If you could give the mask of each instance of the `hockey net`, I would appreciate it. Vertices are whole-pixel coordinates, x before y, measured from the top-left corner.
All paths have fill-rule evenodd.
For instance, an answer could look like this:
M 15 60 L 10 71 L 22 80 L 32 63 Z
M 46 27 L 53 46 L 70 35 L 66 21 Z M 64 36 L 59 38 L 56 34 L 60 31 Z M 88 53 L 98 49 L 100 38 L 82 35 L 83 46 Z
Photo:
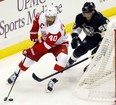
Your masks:
M 109 26 L 106 32 L 102 42 L 101 42 L 100 46 L 90 64 L 87 69 L 87 70 L 82 76 L 80 80 L 77 85 L 76 90 L 76 95 L 81 98 L 93 100 L 108 101 L 115 100 L 116 95 L 115 94 L 116 89 L 115 88 L 115 69 L 115 47 L 116 43 L 114 40 L 116 35 L 116 22 L 115 25 Z M 113 43 L 115 42 L 115 44 Z

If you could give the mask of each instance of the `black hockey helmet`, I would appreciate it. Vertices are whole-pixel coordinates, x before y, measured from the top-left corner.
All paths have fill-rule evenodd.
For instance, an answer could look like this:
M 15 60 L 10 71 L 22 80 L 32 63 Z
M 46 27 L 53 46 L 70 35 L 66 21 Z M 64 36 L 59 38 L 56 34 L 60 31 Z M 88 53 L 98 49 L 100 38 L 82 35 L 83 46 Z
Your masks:
M 82 11 L 83 13 L 87 13 L 91 12 L 94 13 L 95 9 L 95 4 L 92 2 L 86 2 L 83 6 Z

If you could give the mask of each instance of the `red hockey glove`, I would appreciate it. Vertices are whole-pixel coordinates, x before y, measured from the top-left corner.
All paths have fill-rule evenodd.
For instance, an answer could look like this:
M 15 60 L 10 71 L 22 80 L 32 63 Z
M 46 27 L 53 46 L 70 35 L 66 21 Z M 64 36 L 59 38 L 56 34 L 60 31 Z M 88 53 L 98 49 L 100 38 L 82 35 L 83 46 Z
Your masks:
M 22 54 L 25 56 L 27 55 L 28 56 L 34 56 L 35 54 L 34 50 L 32 48 L 28 48 L 30 49 L 23 50 Z

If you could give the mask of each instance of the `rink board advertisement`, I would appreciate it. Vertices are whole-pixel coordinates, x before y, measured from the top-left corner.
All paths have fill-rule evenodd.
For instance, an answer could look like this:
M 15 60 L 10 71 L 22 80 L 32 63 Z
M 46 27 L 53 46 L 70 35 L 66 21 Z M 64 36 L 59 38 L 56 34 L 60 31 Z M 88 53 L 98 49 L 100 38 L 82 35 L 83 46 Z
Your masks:
M 58 16 L 64 24 L 66 28 L 66 33 L 70 32 L 72 26 L 76 15 L 81 12 L 82 7 L 85 2 L 88 2 L 85 0 L 82 1 L 78 0 L 69 0 L 67 4 L 67 1 L 65 0 L 2 0 L 4 1 L 0 1 L 0 14 L 1 12 L 0 21 L 0 59 L 5 57 L 7 56 L 23 50 L 23 49 L 28 48 L 30 43 L 29 37 L 29 32 L 31 28 L 32 24 L 32 21 L 37 12 L 44 12 L 46 8 L 52 5 L 56 7 L 58 12 Z M 108 17 L 111 16 L 116 15 L 116 0 L 90 0 L 93 1 L 95 3 L 96 7 L 97 10 L 102 12 L 102 13 Z

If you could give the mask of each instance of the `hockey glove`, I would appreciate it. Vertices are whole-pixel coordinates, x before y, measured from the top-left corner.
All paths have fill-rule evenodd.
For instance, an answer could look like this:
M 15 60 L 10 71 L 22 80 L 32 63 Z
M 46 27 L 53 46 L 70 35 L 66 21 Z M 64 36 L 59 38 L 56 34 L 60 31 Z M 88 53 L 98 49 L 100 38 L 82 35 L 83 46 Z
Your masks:
M 81 40 L 76 33 L 72 33 L 71 36 L 72 36 L 72 40 L 71 45 L 72 49 L 74 49 L 78 47 L 78 46 L 81 42 Z
M 28 56 L 34 56 L 35 54 L 35 50 L 34 52 L 33 48 L 31 48 L 23 50 L 22 54 L 25 56 L 27 55 Z

